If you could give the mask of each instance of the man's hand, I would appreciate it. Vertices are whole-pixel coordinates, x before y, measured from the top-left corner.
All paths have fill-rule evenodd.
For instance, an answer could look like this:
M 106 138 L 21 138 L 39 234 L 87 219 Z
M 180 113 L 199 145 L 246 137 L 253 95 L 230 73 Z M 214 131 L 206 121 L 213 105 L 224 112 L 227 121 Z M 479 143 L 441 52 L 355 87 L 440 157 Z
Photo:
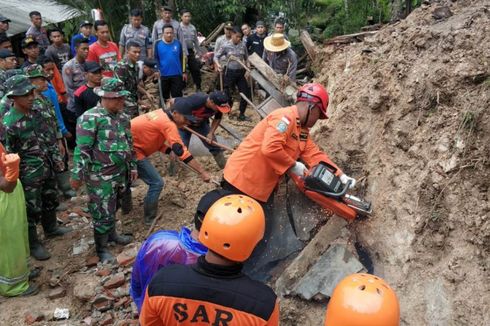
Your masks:
M 131 170 L 130 175 L 131 182 L 134 182 L 138 177 L 138 175 L 137 170 Z
M 355 186 L 356 182 L 356 180 L 355 179 L 350 177 L 345 174 L 343 174 L 340 176 L 340 180 L 344 185 L 347 184 L 350 180 L 350 183 L 349 188 L 353 188 Z
M 150 102 L 154 104 L 155 102 L 155 100 L 154 96 L 150 95 L 152 94 L 146 93 L 147 98 Z
M 154 72 L 152 76 L 153 81 L 158 80 L 160 77 L 160 73 L 158 70 Z
M 54 168 L 55 172 L 61 172 L 65 169 L 65 165 L 63 161 L 56 161 L 54 164 Z
M 77 190 L 81 187 L 82 183 L 83 182 L 79 180 L 75 180 L 71 178 L 70 179 L 70 183 L 71 187 L 75 190 Z
M 71 139 L 73 136 L 69 131 L 63 136 L 67 139 Z
M 222 68 L 220 64 L 219 63 L 215 63 L 215 70 L 218 72 L 222 72 Z
M 297 161 L 294 166 L 289 169 L 290 172 L 298 176 L 303 176 L 307 174 L 308 170 L 304 164 L 302 163 Z
M 214 133 L 211 131 L 207 134 L 206 139 L 207 137 L 207 141 L 209 144 L 213 144 L 212 143 L 214 139 Z
M 207 183 L 210 182 L 211 178 L 208 172 L 205 171 L 201 173 L 201 177 L 203 181 Z
M 58 145 L 60 153 L 62 157 L 65 157 L 66 154 L 66 150 L 63 143 L 62 139 L 58 140 Z

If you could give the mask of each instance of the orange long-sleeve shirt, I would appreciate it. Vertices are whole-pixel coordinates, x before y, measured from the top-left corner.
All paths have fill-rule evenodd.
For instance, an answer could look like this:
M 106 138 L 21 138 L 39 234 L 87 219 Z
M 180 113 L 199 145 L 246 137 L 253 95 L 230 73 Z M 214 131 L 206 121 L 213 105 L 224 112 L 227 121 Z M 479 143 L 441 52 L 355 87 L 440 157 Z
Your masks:
M 133 144 L 136 154 L 138 160 L 141 160 L 149 156 L 158 151 L 165 153 L 178 147 L 176 152 L 178 158 L 186 163 L 192 159 L 192 155 L 183 143 L 181 139 L 176 125 L 169 117 L 167 113 L 162 110 L 155 110 L 139 116 L 131 120 L 131 131 L 133 138 Z M 179 156 L 179 150 L 181 153 Z
M 63 81 L 62 76 L 57 67 L 55 65 L 54 70 L 54 72 L 52 81 L 51 81 L 54 88 L 58 96 L 58 99 L 59 103 L 67 103 L 66 96 L 66 89 Z
M 290 106 L 273 111 L 256 126 L 229 158 L 224 170 L 224 179 L 242 192 L 262 202 L 266 202 L 282 176 L 293 166 L 299 158 L 308 166 L 312 167 L 323 161 L 332 165 L 338 169 L 338 175 L 342 173 L 326 154 L 320 150 L 316 144 L 312 141 L 307 128 L 301 128 L 297 106 Z

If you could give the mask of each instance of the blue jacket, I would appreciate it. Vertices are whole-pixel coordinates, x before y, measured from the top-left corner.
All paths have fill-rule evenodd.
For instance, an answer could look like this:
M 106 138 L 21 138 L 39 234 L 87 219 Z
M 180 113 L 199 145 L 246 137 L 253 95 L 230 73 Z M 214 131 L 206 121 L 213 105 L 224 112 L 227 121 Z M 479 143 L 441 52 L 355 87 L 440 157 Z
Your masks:
M 58 125 L 61 133 L 64 137 L 68 132 L 68 130 L 67 130 L 61 113 L 59 104 L 57 94 L 53 86 L 49 81 L 48 84 L 48 88 L 47 90 L 43 92 L 43 95 L 47 97 L 52 103 L 54 107 L 56 116 L 58 121 Z

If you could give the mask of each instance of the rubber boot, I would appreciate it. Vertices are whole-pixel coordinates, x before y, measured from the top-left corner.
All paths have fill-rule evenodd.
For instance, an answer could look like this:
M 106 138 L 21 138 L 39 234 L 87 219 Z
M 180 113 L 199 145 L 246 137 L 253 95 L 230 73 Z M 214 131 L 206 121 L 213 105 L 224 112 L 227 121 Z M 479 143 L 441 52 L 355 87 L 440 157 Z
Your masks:
M 220 169 L 224 169 L 224 168 L 226 164 L 226 157 L 225 159 L 223 151 L 221 151 L 216 154 L 213 154 L 215 160 Z
M 45 234 L 47 238 L 51 238 L 59 236 L 61 236 L 72 231 L 72 229 L 70 228 L 58 226 L 57 223 L 56 213 L 57 212 L 54 211 L 50 212 L 44 212 L 42 215 L 41 221 Z
M 156 217 L 158 210 L 158 201 L 150 203 L 148 203 L 144 202 L 144 224 L 148 226 L 150 226 Z
M 32 296 L 38 294 L 39 292 L 39 287 L 37 285 L 33 284 L 29 284 L 28 289 L 21 294 L 19 295 L 22 297 Z
M 131 189 L 128 185 L 125 190 L 122 193 L 120 199 L 121 206 L 121 210 L 123 215 L 126 215 L 130 213 L 133 207 L 132 202 L 132 194 Z
M 119 235 L 117 232 L 115 227 L 113 227 L 108 233 L 108 241 L 113 242 L 120 245 L 126 245 L 132 242 L 133 238 L 131 236 L 127 235 Z
M 58 188 L 60 190 L 64 197 L 69 198 L 74 197 L 76 196 L 76 192 L 72 189 L 69 181 L 70 179 L 70 171 L 66 171 L 60 173 L 56 175 L 56 179 Z
M 104 234 L 97 233 L 94 229 L 94 237 L 95 247 L 97 255 L 102 263 L 110 263 L 114 262 L 114 257 L 108 249 L 108 245 L 109 235 L 108 233 Z
M 29 243 L 30 251 L 30 255 L 36 259 L 41 261 L 49 259 L 51 255 L 42 245 L 38 239 L 36 226 L 33 226 L 29 225 L 28 229 Z

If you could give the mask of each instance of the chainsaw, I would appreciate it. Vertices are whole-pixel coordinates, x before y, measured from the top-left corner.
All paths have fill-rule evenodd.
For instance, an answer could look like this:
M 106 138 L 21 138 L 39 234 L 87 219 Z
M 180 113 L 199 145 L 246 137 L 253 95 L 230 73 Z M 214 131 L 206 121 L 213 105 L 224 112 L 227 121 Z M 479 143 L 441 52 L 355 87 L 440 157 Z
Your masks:
M 335 214 L 351 222 L 357 217 L 368 217 L 372 212 L 371 203 L 347 193 L 351 182 L 344 184 L 341 182 L 339 177 L 334 174 L 338 170 L 331 165 L 324 162 L 321 162 L 310 170 L 306 176 L 298 176 L 291 173 L 289 175 L 300 191 L 323 208 L 328 211 L 329 215 Z

